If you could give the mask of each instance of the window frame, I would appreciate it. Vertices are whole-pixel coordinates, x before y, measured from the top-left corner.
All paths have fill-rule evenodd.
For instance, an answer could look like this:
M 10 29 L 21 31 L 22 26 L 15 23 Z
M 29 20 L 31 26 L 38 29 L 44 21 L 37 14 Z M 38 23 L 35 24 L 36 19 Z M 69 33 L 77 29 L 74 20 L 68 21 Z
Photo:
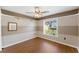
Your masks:
M 43 34 L 49 36 L 51 36 L 58 37 L 58 18 L 51 18 L 49 19 L 43 20 Z M 56 20 L 57 22 L 55 23 L 57 23 L 56 27 L 57 25 L 56 30 L 57 30 L 56 33 L 57 31 L 57 35 L 54 35 L 46 34 L 45 29 L 45 22 L 49 21 L 53 21 Z

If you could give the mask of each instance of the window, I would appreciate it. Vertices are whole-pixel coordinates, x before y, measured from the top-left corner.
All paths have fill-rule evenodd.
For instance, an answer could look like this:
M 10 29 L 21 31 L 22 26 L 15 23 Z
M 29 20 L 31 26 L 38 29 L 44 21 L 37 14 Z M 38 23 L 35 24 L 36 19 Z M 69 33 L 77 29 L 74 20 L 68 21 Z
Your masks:
M 45 20 L 44 23 L 44 34 L 49 35 L 58 36 L 58 18 L 54 18 L 51 20 Z

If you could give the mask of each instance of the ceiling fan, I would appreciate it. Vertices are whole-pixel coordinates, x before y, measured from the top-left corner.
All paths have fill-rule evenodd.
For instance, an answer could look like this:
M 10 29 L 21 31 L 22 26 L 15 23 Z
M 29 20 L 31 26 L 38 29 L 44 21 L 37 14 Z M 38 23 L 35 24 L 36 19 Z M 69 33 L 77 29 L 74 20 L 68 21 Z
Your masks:
M 34 9 L 34 12 L 25 12 L 28 13 L 33 13 L 35 18 L 39 18 L 43 16 L 42 14 L 50 12 L 48 11 L 41 11 L 39 7 L 34 7 L 35 11 Z

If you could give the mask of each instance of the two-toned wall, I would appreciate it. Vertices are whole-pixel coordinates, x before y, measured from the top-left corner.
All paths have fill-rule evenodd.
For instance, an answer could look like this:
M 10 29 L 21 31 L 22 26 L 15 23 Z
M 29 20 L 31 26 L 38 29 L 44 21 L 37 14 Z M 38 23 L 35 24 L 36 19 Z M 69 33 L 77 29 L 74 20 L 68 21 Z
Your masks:
M 73 14 L 75 15 L 71 15 L 58 17 L 57 16 L 58 20 L 58 37 L 50 36 L 44 34 L 43 31 L 43 21 L 48 20 L 53 20 L 53 18 L 51 18 L 40 20 L 38 21 L 39 25 L 38 23 L 38 30 L 37 28 L 38 32 L 38 35 L 39 37 L 47 39 L 53 41 L 63 44 L 73 47 L 77 48 L 78 46 L 78 14 Z M 65 38 L 67 39 L 64 39 Z
M 78 51 L 79 49 L 79 12 L 78 14 Z
M 26 18 L 28 17 L 23 17 L 19 16 L 21 17 L 17 16 L 14 16 L 2 14 L 1 16 L 0 14 L 1 18 L 1 25 L 2 39 L 2 48 L 4 48 L 18 43 L 31 39 L 37 37 L 45 38 L 45 39 L 57 42 L 63 44 L 67 45 L 72 47 L 79 48 L 79 14 L 74 14 L 68 15 L 57 17 L 56 17 L 58 20 L 58 37 L 50 36 L 44 34 L 43 31 L 43 24 L 44 26 L 43 21 L 48 20 L 53 20 L 53 17 L 45 19 L 39 20 L 35 21 L 37 20 Z M 8 31 L 8 22 L 16 22 L 17 24 L 17 31 Z M 0 45 L 1 48 L 1 43 Z M 67 39 L 64 39 L 65 38 Z M 1 42 L 1 39 L 0 41 Z
M 2 45 L 1 38 L 1 7 L 0 9 L 0 52 L 2 49 L 1 43 Z
M 14 16 L 2 14 L 1 19 L 1 26 L 2 32 L 1 30 L 2 34 L 2 48 L 10 46 L 24 41 L 37 37 L 35 35 L 36 31 L 36 27 L 35 29 L 36 25 L 36 21 L 32 19 L 21 17 Z M 15 31 L 8 31 L 8 22 L 13 22 L 17 23 L 17 30 Z

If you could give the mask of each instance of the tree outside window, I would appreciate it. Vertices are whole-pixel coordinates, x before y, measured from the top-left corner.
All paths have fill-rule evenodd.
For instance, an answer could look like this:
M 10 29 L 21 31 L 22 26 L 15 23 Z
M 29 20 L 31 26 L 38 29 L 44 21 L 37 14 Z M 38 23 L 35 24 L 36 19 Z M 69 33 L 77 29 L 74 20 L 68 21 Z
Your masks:
M 48 21 L 44 21 L 44 34 L 56 36 L 58 35 L 58 19 L 56 18 Z

